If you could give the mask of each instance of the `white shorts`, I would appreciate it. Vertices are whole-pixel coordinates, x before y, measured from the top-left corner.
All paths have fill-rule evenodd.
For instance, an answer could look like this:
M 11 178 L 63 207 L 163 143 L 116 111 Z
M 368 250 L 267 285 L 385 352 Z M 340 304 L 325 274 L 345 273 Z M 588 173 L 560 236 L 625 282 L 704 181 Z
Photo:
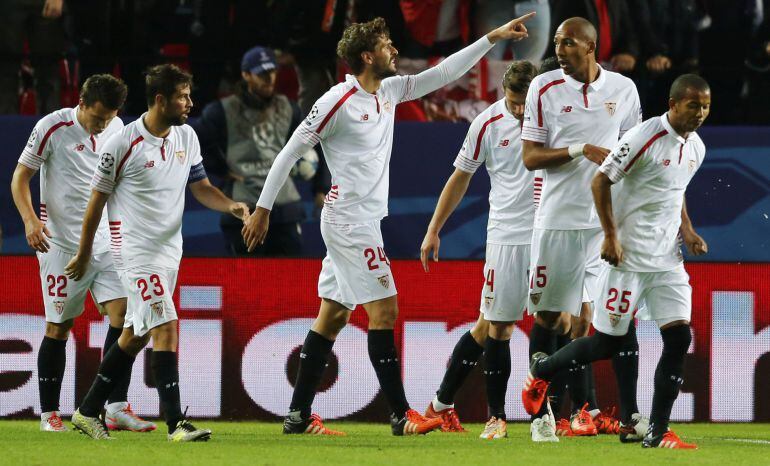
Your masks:
M 77 317 L 83 313 L 86 295 L 89 290 L 95 302 L 102 303 L 112 300 L 126 297 L 126 293 L 115 269 L 112 257 L 109 251 L 93 255 L 84 276 L 78 281 L 69 279 L 64 273 L 64 268 L 75 255 L 63 251 L 52 244 L 48 252 L 36 254 L 40 265 L 40 274 L 45 312 L 47 322 L 61 323 Z
M 589 302 L 594 299 L 600 265 L 600 248 L 603 237 L 601 228 L 578 230 L 550 230 L 534 228 L 531 250 L 529 314 L 533 314 L 539 311 L 566 312 L 579 317 L 582 302 Z
M 617 336 L 626 334 L 637 310 L 636 317 L 645 320 L 654 320 L 661 326 L 677 320 L 691 320 L 691 299 L 692 291 L 689 282 L 689 276 L 682 265 L 674 270 L 662 272 L 638 272 L 622 271 L 605 264 L 601 268 L 599 283 L 600 293 L 595 302 L 595 311 L 593 317 L 593 327 L 603 333 Z
M 178 319 L 173 300 L 173 294 L 176 284 L 178 270 L 152 266 L 142 266 L 135 268 L 121 271 L 120 276 L 128 295 L 127 306 L 124 327 L 133 327 L 133 333 L 138 336 L 143 336 L 153 328 Z
M 385 253 L 380 227 L 380 220 L 361 224 L 333 224 L 321 221 L 320 230 L 328 252 L 323 261 L 318 284 L 318 296 L 335 301 L 352 310 L 359 304 L 363 304 L 396 295 L 397 293 L 389 261 Z
M 486 260 L 484 270 L 484 282 L 481 294 L 480 312 L 484 314 L 484 318 L 488 321 L 511 322 L 521 320 L 527 305 L 528 289 L 527 275 L 530 257 L 530 245 L 504 245 L 488 243 L 486 247 Z

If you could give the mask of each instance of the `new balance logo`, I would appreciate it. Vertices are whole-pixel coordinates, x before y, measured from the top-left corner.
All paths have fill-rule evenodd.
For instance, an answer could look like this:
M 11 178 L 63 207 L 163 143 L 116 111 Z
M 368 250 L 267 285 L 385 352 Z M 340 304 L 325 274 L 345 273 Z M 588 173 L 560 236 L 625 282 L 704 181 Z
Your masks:
M 663 161 L 663 165 L 667 167 L 668 166 L 670 165 L 671 160 L 667 159 Z
M 572 110 L 572 106 L 563 106 L 560 113 L 570 113 Z
M 154 166 L 154 160 L 152 160 L 145 163 L 144 168 L 153 168 Z
M 74 149 L 79 152 L 84 150 L 85 146 L 84 144 L 77 144 Z
M 368 121 L 369 117 L 369 115 L 367 114 L 363 114 L 360 119 L 362 120 L 360 121 Z
M 509 140 L 507 139 L 505 139 L 500 142 L 499 147 L 507 147 L 509 144 Z

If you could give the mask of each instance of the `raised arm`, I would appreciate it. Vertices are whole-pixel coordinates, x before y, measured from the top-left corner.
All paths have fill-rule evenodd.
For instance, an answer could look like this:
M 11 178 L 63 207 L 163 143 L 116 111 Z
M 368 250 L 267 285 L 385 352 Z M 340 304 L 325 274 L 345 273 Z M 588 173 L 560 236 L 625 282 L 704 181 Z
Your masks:
M 433 260 L 437 263 L 440 244 L 439 234 L 444 225 L 449 217 L 454 211 L 464 196 L 466 192 L 473 174 L 456 168 L 445 185 L 440 195 L 438 202 L 421 246 L 420 257 L 424 270 L 429 272 L 428 259 L 433 251 Z
M 526 38 L 528 34 L 524 23 L 536 13 L 530 12 L 495 29 L 473 43 L 448 57 L 439 64 L 414 76 L 413 91 L 403 100 L 410 100 L 419 98 L 458 79 L 470 70 L 492 47 L 497 41 L 509 39 L 516 41 Z

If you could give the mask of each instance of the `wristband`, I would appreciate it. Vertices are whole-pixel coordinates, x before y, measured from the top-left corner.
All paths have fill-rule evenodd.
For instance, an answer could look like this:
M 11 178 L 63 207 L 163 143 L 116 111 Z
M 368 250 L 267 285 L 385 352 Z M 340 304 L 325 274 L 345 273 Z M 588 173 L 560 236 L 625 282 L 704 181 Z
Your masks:
M 573 144 L 569 146 L 568 145 L 568 150 L 569 156 L 573 159 L 577 158 L 578 157 L 585 156 L 583 152 L 586 144 Z

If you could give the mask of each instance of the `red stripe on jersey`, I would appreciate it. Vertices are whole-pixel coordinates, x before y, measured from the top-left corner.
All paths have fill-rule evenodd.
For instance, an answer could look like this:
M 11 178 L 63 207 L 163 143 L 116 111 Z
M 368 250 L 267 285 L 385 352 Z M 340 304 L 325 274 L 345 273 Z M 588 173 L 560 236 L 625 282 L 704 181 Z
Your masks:
M 566 81 L 563 79 L 559 79 L 549 83 L 544 86 L 539 90 L 538 101 L 538 126 L 541 127 L 543 126 L 542 109 L 542 102 L 541 100 L 544 93 L 550 88 L 555 85 L 563 84 Z
M 684 143 L 680 144 L 679 157 L 678 163 L 681 164 L 681 162 L 683 154 L 682 155 L 683 148 L 683 144 Z
M 109 224 L 112 225 L 120 225 L 121 223 L 121 221 L 109 221 Z
M 75 123 L 72 121 L 63 121 L 65 122 L 60 122 L 51 127 L 46 133 L 39 147 L 36 155 L 41 156 L 47 142 L 51 135 L 58 129 L 64 126 L 70 127 Z
M 320 134 L 323 129 L 331 118 L 350 96 L 357 92 L 357 88 L 353 87 L 334 105 L 330 111 L 324 118 L 319 126 L 316 130 L 316 134 Z
M 483 124 L 476 141 L 476 146 L 474 150 L 473 160 L 477 160 L 480 151 L 480 147 L 482 139 L 488 125 L 502 118 L 504 114 L 499 114 L 492 117 Z
M 377 108 L 376 106 L 377 110 L 378 115 L 380 112 L 380 107 L 378 99 L 376 95 L 374 97 L 376 102 Z
M 588 90 L 589 84 L 587 83 L 585 83 L 582 88 L 583 97 L 584 103 L 584 107 L 587 108 L 588 108 L 587 90 Z
M 132 141 L 128 150 L 125 155 L 124 155 L 117 168 L 116 173 L 116 178 L 118 177 L 117 176 L 120 172 L 123 166 L 130 156 L 133 150 L 134 146 L 143 141 L 143 136 L 140 136 L 133 141 Z
M 628 172 L 633 165 L 654 142 L 658 139 L 668 134 L 667 130 L 662 130 L 649 139 L 643 147 L 629 163 L 624 169 L 625 172 Z
M 92 144 L 92 149 L 95 153 L 96 151 L 96 142 L 94 136 L 92 135 L 94 134 L 90 135 L 90 140 Z

